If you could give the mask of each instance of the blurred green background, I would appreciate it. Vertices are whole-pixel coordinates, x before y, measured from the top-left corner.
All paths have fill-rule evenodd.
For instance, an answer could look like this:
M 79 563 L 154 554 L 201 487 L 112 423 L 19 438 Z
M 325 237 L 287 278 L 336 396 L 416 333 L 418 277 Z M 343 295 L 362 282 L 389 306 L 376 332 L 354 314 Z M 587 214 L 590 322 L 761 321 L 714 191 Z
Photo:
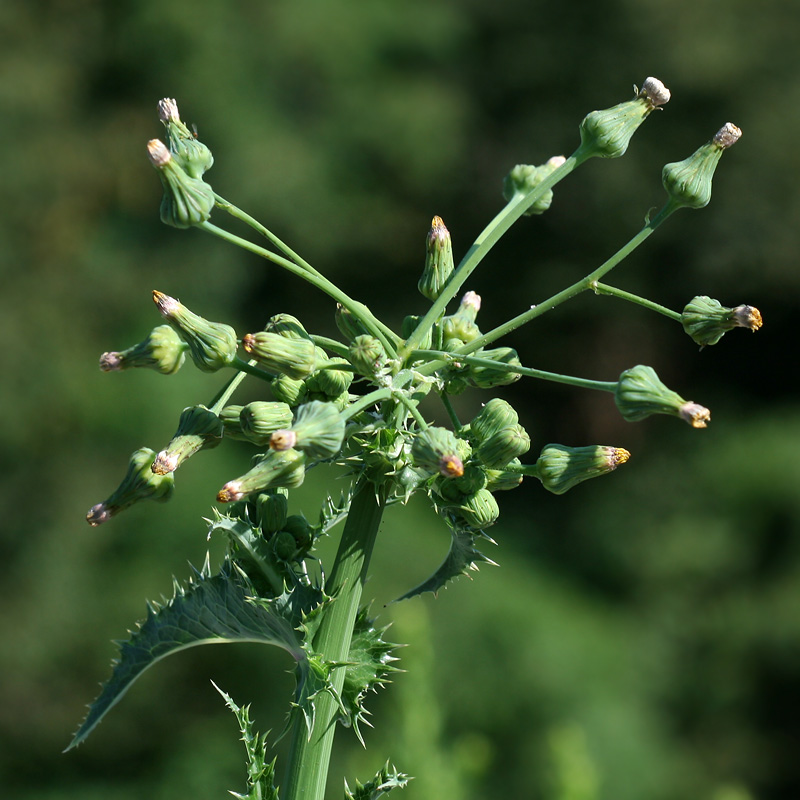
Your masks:
M 144 142 L 161 134 L 155 102 L 170 95 L 216 155 L 208 180 L 394 326 L 427 304 L 415 291 L 430 218 L 439 213 L 451 231 L 458 258 L 501 205 L 500 181 L 513 165 L 573 152 L 583 114 L 627 99 L 648 74 L 661 78 L 674 93 L 668 107 L 648 120 L 621 161 L 591 161 L 559 186 L 550 212 L 516 225 L 467 286 L 484 297 L 479 322 L 485 331 L 588 272 L 637 232 L 648 209 L 662 204 L 661 165 L 687 156 L 729 119 L 745 131 L 742 140 L 721 162 L 709 208 L 678 214 L 615 272 L 611 282 L 679 310 L 695 293 L 761 308 L 766 326 L 756 335 L 737 330 L 701 353 L 676 324 L 613 299 L 584 295 L 509 338 L 526 365 L 609 381 L 637 362 L 652 365 L 669 386 L 713 410 L 711 428 L 698 432 L 666 416 L 631 425 L 620 420 L 610 396 L 523 381 L 505 391 L 538 448 L 547 442 L 614 444 L 634 453 L 624 470 L 555 498 L 530 481 L 503 500 L 489 555 L 499 563 L 439 594 L 384 608 L 385 604 L 428 575 L 446 551 L 448 534 L 421 502 L 388 513 L 366 592 L 402 650 L 403 673 L 372 705 L 376 726 L 364 750 L 344 731 L 338 736 L 329 797 L 341 797 L 342 778 L 366 780 L 388 759 L 416 777 L 403 796 L 413 800 L 519 797 L 547 800 L 794 800 L 800 796 L 800 494 L 800 419 L 794 318 L 799 289 L 800 10 L 790 2 L 621 0 L 568 6 L 532 0 L 189 2 L 185 0 L 4 0 L 0 5 L 0 132 L 3 385 L 0 629 L 0 784 L 3 796 L 20 800 L 218 798 L 244 787 L 243 751 L 235 724 L 209 679 L 252 708 L 259 729 L 280 731 L 293 681 L 287 655 L 257 646 L 201 647 L 162 662 L 142 678 L 83 747 L 61 755 L 128 627 L 207 551 L 203 522 L 219 485 L 242 470 L 248 451 L 226 445 L 182 468 L 172 502 L 137 506 L 101 528 L 89 529 L 83 514 L 114 489 L 134 448 L 166 444 L 182 407 L 211 399 L 220 380 L 185 368 L 176 376 L 99 373 L 98 355 L 137 342 L 159 321 L 149 295 L 154 288 L 179 297 L 198 313 L 250 330 L 278 311 L 297 315 L 315 332 L 335 336 L 332 304 L 295 279 L 198 232 L 169 229 L 158 223 L 160 185 L 145 157 Z M 299 490 L 293 508 L 313 510 L 331 476 L 320 476 Z M 464 394 L 457 408 L 468 419 L 488 396 Z

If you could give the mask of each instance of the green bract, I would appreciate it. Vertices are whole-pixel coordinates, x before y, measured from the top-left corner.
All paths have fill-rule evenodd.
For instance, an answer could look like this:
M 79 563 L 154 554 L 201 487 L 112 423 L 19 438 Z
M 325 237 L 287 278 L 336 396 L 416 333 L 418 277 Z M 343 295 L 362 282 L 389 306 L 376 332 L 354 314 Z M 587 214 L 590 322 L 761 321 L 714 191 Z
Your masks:
M 242 339 L 242 344 L 245 350 L 271 373 L 279 373 L 298 381 L 312 374 L 316 367 L 316 347 L 310 338 L 292 337 L 267 331 L 260 332 L 245 335 Z
M 426 259 L 424 269 L 418 283 L 418 288 L 421 294 L 430 300 L 436 300 L 450 277 L 454 269 L 454 264 L 451 239 L 449 232 L 440 217 L 434 216 L 426 243 Z
M 684 330 L 697 344 L 704 346 L 716 344 L 726 332 L 736 327 L 744 327 L 756 332 L 762 325 L 761 313 L 753 306 L 741 305 L 735 308 L 724 307 L 718 301 L 706 296 L 696 296 L 688 303 L 681 314 L 681 320 Z
M 290 425 L 292 420 L 292 412 L 290 406 L 283 402 L 254 401 L 241 408 L 240 415 L 240 424 L 242 432 L 246 438 L 256 444 L 264 446 L 268 445 L 271 437 L 274 432 Z
M 548 444 L 542 450 L 536 464 L 536 475 L 547 490 L 555 494 L 563 494 L 581 482 L 613 471 L 618 466 L 627 462 L 631 454 L 623 448 L 603 446 L 570 447 L 558 444 Z
M 104 372 L 125 370 L 131 368 L 148 368 L 167 375 L 175 374 L 184 362 L 187 345 L 170 325 L 160 325 L 153 329 L 143 341 L 121 352 L 105 352 L 100 359 L 100 369 Z
M 411 450 L 411 455 L 414 465 L 432 474 L 439 474 L 445 477 L 454 478 L 463 475 L 464 469 L 462 459 L 459 454 L 460 446 L 455 436 L 450 430 L 439 427 L 431 427 L 419 433 L 414 438 Z
M 180 417 L 178 428 L 166 449 L 158 453 L 152 465 L 152 471 L 161 475 L 173 472 L 186 460 L 200 450 L 215 447 L 221 443 L 225 425 L 216 414 L 204 406 L 198 405 L 184 409 Z

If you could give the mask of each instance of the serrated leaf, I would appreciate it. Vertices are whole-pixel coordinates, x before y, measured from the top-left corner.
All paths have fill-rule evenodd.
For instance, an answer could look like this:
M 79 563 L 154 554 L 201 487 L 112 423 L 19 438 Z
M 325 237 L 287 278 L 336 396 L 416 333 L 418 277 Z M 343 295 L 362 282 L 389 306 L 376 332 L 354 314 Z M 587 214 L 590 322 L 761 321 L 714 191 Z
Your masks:
M 234 702 L 231 697 L 211 681 L 213 686 L 220 694 L 237 719 L 245 746 L 247 755 L 248 771 L 247 783 L 249 792 L 245 795 L 231 791 L 230 794 L 240 800 L 278 800 L 278 792 L 274 785 L 275 767 L 275 760 L 267 764 L 266 751 L 267 745 L 266 736 L 254 732 L 252 722 L 249 716 L 249 706 L 241 707 Z
M 91 705 L 88 714 L 66 749 L 71 749 L 82 742 L 143 672 L 162 658 L 189 647 L 204 644 L 234 642 L 259 642 L 278 646 L 288 651 L 301 666 L 306 658 L 299 627 L 303 615 L 318 599 L 314 590 L 299 585 L 275 599 L 252 602 L 252 588 L 240 573 L 233 570 L 227 561 L 218 575 L 209 577 L 207 561 L 204 570 L 196 572 L 186 588 L 176 584 L 174 597 L 163 605 L 148 604 L 148 616 L 127 641 L 120 643 L 120 658 L 113 663 L 112 677 L 103 685 L 101 693 Z
M 345 781 L 345 800 L 377 800 L 394 788 L 404 788 L 410 779 L 407 775 L 397 772 L 395 767 L 390 768 L 387 762 L 377 775 L 370 781 L 363 785 L 357 781 L 355 791 L 351 791 L 349 787 Z
M 472 570 L 478 570 L 477 563 L 482 562 L 494 565 L 496 564 L 475 547 L 475 540 L 479 537 L 492 541 L 489 537 L 482 533 L 451 526 L 451 543 L 449 551 L 445 559 L 429 578 L 393 602 L 398 602 L 428 592 L 436 593 L 449 581 Z

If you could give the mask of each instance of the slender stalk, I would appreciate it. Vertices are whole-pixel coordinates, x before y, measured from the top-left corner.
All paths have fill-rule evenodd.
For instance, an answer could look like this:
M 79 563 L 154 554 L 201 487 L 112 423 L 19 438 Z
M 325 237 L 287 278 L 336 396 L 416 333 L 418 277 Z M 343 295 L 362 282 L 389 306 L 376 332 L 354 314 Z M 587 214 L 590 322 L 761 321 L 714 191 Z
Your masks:
M 373 315 L 365 305 L 351 298 L 334 284 L 323 276 L 315 272 L 310 272 L 296 263 L 208 222 L 204 222 L 198 227 L 226 241 L 260 256 L 310 283 L 346 307 L 369 329 L 370 333 L 380 340 L 390 358 L 396 358 L 395 346 L 399 340 L 396 334 Z
M 328 662 L 342 662 L 347 660 L 355 621 L 372 551 L 385 506 L 385 498 L 376 494 L 375 486 L 363 477 L 358 483 L 333 567 L 325 589 L 336 598 L 326 612 L 314 640 L 314 649 Z M 316 700 L 316 710 L 313 728 L 309 734 L 303 714 L 296 713 L 292 728 L 288 764 L 280 800 L 323 800 L 330 756 L 339 708 L 330 693 L 324 693 Z M 335 691 L 341 692 L 345 676 L 345 667 L 333 671 L 332 681 Z
M 508 203 L 483 230 L 464 256 L 440 295 L 427 312 L 401 350 L 400 354 L 403 359 L 413 350 L 417 348 L 428 330 L 441 316 L 450 300 L 456 295 L 470 275 L 495 244 L 519 217 L 558 182 L 569 174 L 587 158 L 577 152 L 551 173 L 527 195 L 515 194 Z
M 661 314 L 675 321 L 681 321 L 681 314 L 661 305 L 642 297 L 603 283 L 595 282 L 590 288 L 597 294 L 612 296 L 634 303 Z

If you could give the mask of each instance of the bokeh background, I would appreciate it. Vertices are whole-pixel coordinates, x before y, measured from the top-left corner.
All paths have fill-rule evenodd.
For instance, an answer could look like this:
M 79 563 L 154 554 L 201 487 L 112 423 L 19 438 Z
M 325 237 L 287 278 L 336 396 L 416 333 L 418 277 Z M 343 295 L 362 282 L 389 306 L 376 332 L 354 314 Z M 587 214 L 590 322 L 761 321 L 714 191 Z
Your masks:
M 766 326 L 756 335 L 737 330 L 701 353 L 676 324 L 614 299 L 584 295 L 509 338 L 527 365 L 609 381 L 634 363 L 651 364 L 670 387 L 712 409 L 714 421 L 702 432 L 663 416 L 633 425 L 620 421 L 610 396 L 523 381 L 506 390 L 538 448 L 547 442 L 612 444 L 632 450 L 633 460 L 615 474 L 553 498 L 532 481 L 505 497 L 489 555 L 499 563 L 433 597 L 383 607 L 429 574 L 447 550 L 448 534 L 421 501 L 387 514 L 366 593 L 402 650 L 403 673 L 371 706 L 376 726 L 363 750 L 345 731 L 338 736 L 329 796 L 341 797 L 342 780 L 367 779 L 388 759 L 416 778 L 403 795 L 413 800 L 519 797 L 547 800 L 793 800 L 800 795 L 800 478 L 796 314 L 799 284 L 800 11 L 792 2 L 615 0 L 568 6 L 536 0 L 403 1 L 4 0 L 0 5 L 0 269 L 2 273 L 2 501 L 0 608 L 0 781 L 3 796 L 23 800 L 219 798 L 244 786 L 243 747 L 211 679 L 251 709 L 260 729 L 280 732 L 293 682 L 287 655 L 257 646 L 199 647 L 161 663 L 142 678 L 81 749 L 61 755 L 127 629 L 206 553 L 204 517 L 220 484 L 241 471 L 249 453 L 232 445 L 201 455 L 182 469 L 170 504 L 141 504 L 98 530 L 87 527 L 83 514 L 115 488 L 131 451 L 168 442 L 182 407 L 211 399 L 220 379 L 185 368 L 176 376 L 99 373 L 98 354 L 137 342 L 159 321 L 149 295 L 153 288 L 178 296 L 198 313 L 250 330 L 278 311 L 296 314 L 312 331 L 335 336 L 331 303 L 295 279 L 198 232 L 169 229 L 159 223 L 160 184 L 145 158 L 144 142 L 161 134 L 155 102 L 171 95 L 217 159 L 207 178 L 217 191 L 248 210 L 391 324 L 427 306 L 415 290 L 430 218 L 442 215 L 460 256 L 501 205 L 501 179 L 515 163 L 537 163 L 574 149 L 582 115 L 627 99 L 648 74 L 661 78 L 674 93 L 666 110 L 648 119 L 622 160 L 590 162 L 560 185 L 548 214 L 518 223 L 469 283 L 484 299 L 479 321 L 485 331 L 588 272 L 637 232 L 648 209 L 661 205 L 660 166 L 688 155 L 728 120 L 743 128 L 744 138 L 721 162 L 709 208 L 679 213 L 616 271 L 611 282 L 679 310 L 695 293 L 760 307 Z M 298 491 L 292 508 L 309 512 L 336 476 L 320 475 Z M 488 396 L 464 394 L 457 407 L 467 420 Z

